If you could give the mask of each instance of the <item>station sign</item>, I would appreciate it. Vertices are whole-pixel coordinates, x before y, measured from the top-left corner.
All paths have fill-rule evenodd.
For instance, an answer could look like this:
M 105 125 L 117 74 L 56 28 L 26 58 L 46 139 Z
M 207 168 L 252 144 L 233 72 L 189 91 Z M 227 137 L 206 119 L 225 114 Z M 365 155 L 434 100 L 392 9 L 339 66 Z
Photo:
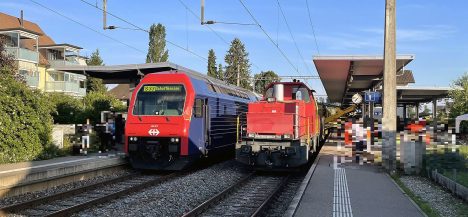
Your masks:
M 381 102 L 381 93 L 376 91 L 368 91 L 370 92 L 365 92 L 365 97 L 364 97 L 365 102 L 368 102 L 377 103 Z

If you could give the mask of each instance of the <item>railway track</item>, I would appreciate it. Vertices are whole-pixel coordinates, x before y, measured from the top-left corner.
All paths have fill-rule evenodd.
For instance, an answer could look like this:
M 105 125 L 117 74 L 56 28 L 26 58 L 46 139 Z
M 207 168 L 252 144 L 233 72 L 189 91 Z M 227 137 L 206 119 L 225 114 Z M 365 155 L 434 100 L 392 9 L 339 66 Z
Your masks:
M 262 213 L 287 184 L 291 177 L 291 175 L 285 176 L 277 176 L 260 175 L 257 173 L 253 172 L 243 178 L 233 185 L 204 202 L 192 210 L 184 214 L 183 217 L 200 216 L 224 216 L 228 215 L 243 216 L 257 216 L 262 214 Z
M 180 175 L 179 173 L 174 173 L 167 175 L 143 175 L 134 173 L 124 176 L 75 189 L 57 194 L 41 197 L 36 199 L 0 208 L 0 216 L 17 214 L 29 216 L 65 216 L 82 210 L 114 199 L 166 181 Z

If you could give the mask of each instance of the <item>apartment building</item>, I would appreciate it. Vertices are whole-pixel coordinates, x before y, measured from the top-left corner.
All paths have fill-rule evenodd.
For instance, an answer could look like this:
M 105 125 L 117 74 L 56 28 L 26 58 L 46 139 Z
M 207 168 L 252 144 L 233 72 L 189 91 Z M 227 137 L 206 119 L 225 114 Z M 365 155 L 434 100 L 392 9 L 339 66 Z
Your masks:
M 86 95 L 86 76 L 72 73 L 54 70 L 54 67 L 65 65 L 86 65 L 86 58 L 79 55 L 82 48 L 75 45 L 64 43 L 57 44 L 52 38 L 45 34 L 38 24 L 23 19 L 22 11 L 21 16 L 17 17 L 2 13 L 0 13 L 0 34 L 5 40 L 6 44 L 5 48 L 7 53 L 13 56 L 17 64 L 19 72 L 25 77 L 27 83 L 30 87 L 39 89 L 45 92 L 60 92 L 78 97 L 82 97 Z

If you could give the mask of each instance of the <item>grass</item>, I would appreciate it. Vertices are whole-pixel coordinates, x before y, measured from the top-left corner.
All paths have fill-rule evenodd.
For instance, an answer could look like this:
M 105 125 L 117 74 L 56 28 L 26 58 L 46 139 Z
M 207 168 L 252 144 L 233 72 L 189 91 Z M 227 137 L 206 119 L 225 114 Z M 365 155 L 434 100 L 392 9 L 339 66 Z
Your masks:
M 393 175 L 391 176 L 394 180 L 403 190 L 419 207 L 427 216 L 432 217 L 440 217 L 439 213 L 431 207 L 429 203 L 425 201 L 420 197 L 414 194 L 410 189 L 405 186 L 401 180 L 400 180 L 398 175 Z
M 464 171 L 457 171 L 456 176 L 456 180 L 453 172 L 454 171 L 445 170 L 447 171 L 444 171 L 443 175 L 468 188 L 468 172 Z

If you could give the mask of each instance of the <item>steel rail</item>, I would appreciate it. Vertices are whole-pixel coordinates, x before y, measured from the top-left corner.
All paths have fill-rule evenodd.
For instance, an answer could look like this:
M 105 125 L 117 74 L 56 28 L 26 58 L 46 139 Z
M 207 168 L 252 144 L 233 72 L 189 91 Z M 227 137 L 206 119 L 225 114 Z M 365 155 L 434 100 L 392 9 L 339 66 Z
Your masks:
M 268 197 L 264 201 L 256 210 L 251 216 L 251 217 L 255 217 L 261 214 L 268 206 L 268 205 L 276 195 L 280 193 L 282 189 L 286 186 L 291 176 L 292 175 L 287 175 L 289 176 L 284 177 L 280 184 L 277 185 L 274 191 L 272 191 Z
M 228 196 L 228 194 L 242 185 L 254 176 L 255 172 L 252 172 L 239 180 L 239 181 L 235 183 L 226 189 L 207 200 L 201 204 L 190 211 L 184 214 L 182 217 L 190 217 L 197 216 L 210 207 L 215 203 L 224 198 Z
M 230 193 L 239 188 L 243 185 L 254 176 L 257 172 L 252 172 L 243 178 L 226 189 L 207 200 L 190 211 L 184 214 L 183 217 L 189 217 L 198 216 L 211 207 L 216 203 L 230 195 Z M 257 216 L 263 212 L 268 206 L 268 205 L 272 200 L 284 187 L 289 182 L 290 175 L 286 176 L 282 180 L 275 188 L 266 198 L 258 208 L 253 212 L 251 216 Z
M 118 183 L 135 178 L 136 172 L 128 175 L 109 180 L 104 181 L 63 192 L 52 195 L 42 197 L 21 203 L 16 204 L 9 206 L 0 208 L 0 216 L 17 213 L 27 209 L 34 209 L 35 206 L 39 206 L 45 204 L 65 198 L 69 198 L 79 194 L 98 189 L 100 187 Z M 95 198 L 91 198 L 81 203 L 66 207 L 60 210 L 47 210 L 43 216 L 68 216 L 75 212 L 77 212 L 89 207 L 112 200 L 119 197 L 138 191 L 151 186 L 156 185 L 181 175 L 181 173 L 174 173 L 161 177 L 155 178 L 115 192 L 107 194 L 104 192 L 102 197 Z
M 62 192 L 37 198 L 27 201 L 18 203 L 0 208 L 0 216 L 4 214 L 13 213 L 33 207 L 42 204 L 60 199 L 68 197 L 82 193 L 88 191 L 96 189 L 102 186 L 109 185 L 127 180 L 132 178 L 139 173 L 132 173 L 127 175 L 118 177 L 113 179 L 105 180 L 97 183 L 91 184 L 77 188 L 71 189 L 72 190 Z
M 87 208 L 110 201 L 119 197 L 127 195 L 133 192 L 136 192 L 148 187 L 159 184 L 176 177 L 180 175 L 180 173 L 173 173 L 168 175 L 158 178 L 153 179 L 119 191 L 113 193 L 107 194 L 102 197 L 94 198 L 72 206 L 66 208 L 61 210 L 55 211 L 44 216 L 48 217 L 67 216 Z

